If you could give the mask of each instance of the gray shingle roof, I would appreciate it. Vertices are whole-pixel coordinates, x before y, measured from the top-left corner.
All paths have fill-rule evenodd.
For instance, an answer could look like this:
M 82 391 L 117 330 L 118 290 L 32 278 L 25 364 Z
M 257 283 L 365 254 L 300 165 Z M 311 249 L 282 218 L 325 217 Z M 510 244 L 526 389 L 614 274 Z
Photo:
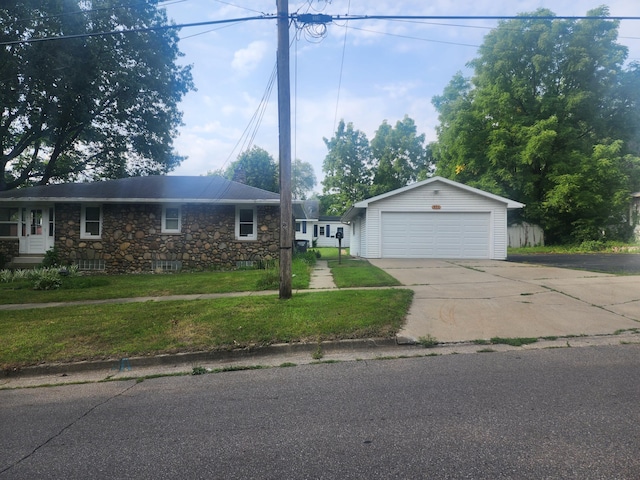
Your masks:
M 218 176 L 145 176 L 86 183 L 71 183 L 29 187 L 0 192 L 0 202 L 19 201 L 66 202 L 76 201 L 116 203 L 186 202 L 199 203 L 257 203 L 275 205 L 279 204 L 279 194 L 231 181 Z

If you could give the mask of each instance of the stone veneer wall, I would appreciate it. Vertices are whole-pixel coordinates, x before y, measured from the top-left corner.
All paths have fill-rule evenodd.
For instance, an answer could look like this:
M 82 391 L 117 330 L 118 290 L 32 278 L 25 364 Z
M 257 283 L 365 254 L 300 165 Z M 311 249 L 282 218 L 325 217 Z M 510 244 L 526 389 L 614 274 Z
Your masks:
M 182 269 L 235 268 L 238 261 L 259 260 L 269 260 L 277 258 L 279 241 L 279 216 L 277 207 L 257 206 L 258 239 L 254 241 L 239 241 L 235 239 L 235 205 L 213 205 L 187 204 L 181 206 L 182 230 L 179 234 L 161 234 L 162 205 L 153 204 L 102 204 L 103 222 L 102 239 L 80 239 L 80 224 L 81 206 L 77 204 L 56 204 L 56 245 L 61 258 L 74 262 L 81 260 L 104 260 L 106 273 L 150 272 L 153 260 L 182 261 Z
M 6 263 L 8 263 L 15 257 L 19 256 L 19 243 L 18 239 L 2 239 L 0 242 L 0 269 L 6 268 Z

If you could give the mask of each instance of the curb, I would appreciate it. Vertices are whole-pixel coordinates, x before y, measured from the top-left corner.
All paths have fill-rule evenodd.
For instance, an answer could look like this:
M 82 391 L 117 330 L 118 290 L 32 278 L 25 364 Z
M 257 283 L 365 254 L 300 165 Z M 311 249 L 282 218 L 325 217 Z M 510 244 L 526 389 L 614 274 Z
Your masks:
M 60 363 L 44 364 L 0 371 L 0 378 L 9 378 L 32 377 L 50 375 L 59 375 L 107 370 L 122 370 L 125 364 L 128 369 L 134 368 L 162 366 L 192 365 L 199 362 L 224 361 L 232 361 L 241 359 L 260 358 L 277 354 L 314 353 L 319 347 L 325 352 L 341 352 L 351 350 L 365 350 L 380 347 L 394 347 L 398 344 L 395 338 L 381 338 L 332 341 L 312 343 L 275 344 L 266 346 L 250 347 L 232 350 L 208 351 L 193 352 L 142 357 L 137 357 L 68 363 Z

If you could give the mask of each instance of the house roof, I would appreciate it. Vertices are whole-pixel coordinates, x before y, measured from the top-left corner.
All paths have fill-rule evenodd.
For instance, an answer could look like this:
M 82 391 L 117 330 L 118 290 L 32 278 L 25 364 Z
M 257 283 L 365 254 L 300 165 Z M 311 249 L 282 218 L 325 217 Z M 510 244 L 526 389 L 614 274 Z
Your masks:
M 342 222 L 349 222 L 359 214 L 365 210 L 370 204 L 401 193 L 433 183 L 440 182 L 496 201 L 506 204 L 507 209 L 512 209 L 523 208 L 525 205 L 519 202 L 503 197 L 472 187 L 439 176 L 435 176 L 428 179 L 364 200 L 353 205 L 342 217 Z
M 279 205 L 279 194 L 231 181 L 219 176 L 158 176 L 135 177 L 86 183 L 70 183 L 28 187 L 0 192 L 0 202 L 90 202 L 113 203 L 185 203 L 258 204 Z

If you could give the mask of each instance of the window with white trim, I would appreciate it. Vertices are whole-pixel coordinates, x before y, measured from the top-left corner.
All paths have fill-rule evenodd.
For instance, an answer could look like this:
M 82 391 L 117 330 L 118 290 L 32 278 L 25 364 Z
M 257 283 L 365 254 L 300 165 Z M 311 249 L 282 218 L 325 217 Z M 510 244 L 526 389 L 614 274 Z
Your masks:
M 99 205 L 83 205 L 81 213 L 81 230 L 80 237 L 84 239 L 101 238 L 102 230 L 102 207 Z
M 181 233 L 181 210 L 180 206 L 170 206 L 163 206 L 162 213 L 162 225 L 161 229 L 162 233 Z
M 20 215 L 19 216 L 20 210 L 16 207 L 0 207 L 0 237 L 18 237 L 18 226 Z
M 236 239 L 243 240 L 257 240 L 257 213 L 255 207 L 238 206 L 236 209 L 236 224 L 235 233 Z

